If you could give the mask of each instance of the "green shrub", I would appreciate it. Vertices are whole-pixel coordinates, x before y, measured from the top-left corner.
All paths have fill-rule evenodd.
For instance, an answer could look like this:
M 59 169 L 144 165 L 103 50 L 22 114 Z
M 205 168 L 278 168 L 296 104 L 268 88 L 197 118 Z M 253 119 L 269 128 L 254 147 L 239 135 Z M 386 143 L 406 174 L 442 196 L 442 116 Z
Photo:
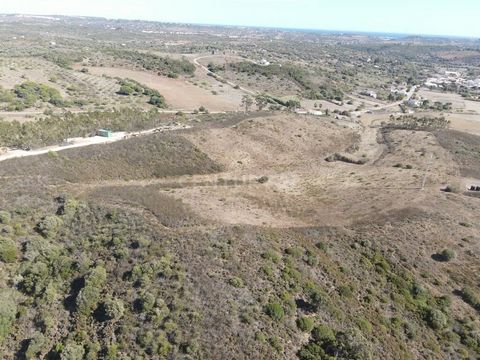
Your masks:
M 373 331 L 373 327 L 371 323 L 367 320 L 363 318 L 361 318 L 357 320 L 357 324 L 360 329 L 361 330 L 365 333 L 370 333 Z
M 16 97 L 14 104 L 15 110 L 22 110 L 26 108 L 32 107 L 37 101 L 41 101 L 50 103 L 56 106 L 64 106 L 65 104 L 61 96 L 60 92 L 56 89 L 44 84 L 40 84 L 30 81 L 28 81 L 21 84 L 15 86 L 13 93 Z
M 312 331 L 314 325 L 314 321 L 312 318 L 304 316 L 300 317 L 302 318 L 297 319 L 297 325 L 300 330 L 308 333 Z
M 347 286 L 341 285 L 338 290 L 340 295 L 345 298 L 351 298 L 353 295 L 353 291 L 351 287 L 352 286 Z
M 341 332 L 337 333 L 336 337 L 335 344 L 328 349 L 332 356 L 334 354 L 339 358 L 343 359 L 360 360 L 367 360 L 372 359 L 372 352 L 369 344 L 363 336 L 358 332 L 350 331 L 345 332 Z
M 9 224 L 11 220 L 11 216 L 9 212 L 5 211 L 0 211 L 0 224 Z
M 118 92 L 116 92 L 120 95 L 123 95 L 128 96 L 134 94 L 135 90 L 128 84 L 122 84 L 120 88 Z
M 327 304 L 328 295 L 317 285 L 309 282 L 305 285 L 305 289 L 304 290 L 307 295 L 309 299 L 309 302 L 317 309 L 318 309 L 322 306 Z
M 170 351 L 171 351 L 172 347 L 163 331 L 159 331 L 157 334 L 152 331 L 146 331 L 138 334 L 136 340 L 139 345 L 143 348 L 147 350 L 147 352 L 155 354 L 162 356 L 162 358 L 167 356 Z
M 294 246 L 287 248 L 285 251 L 287 254 L 293 256 L 294 258 L 298 258 L 302 257 L 304 253 L 304 249 L 302 247 L 298 246 Z
M 452 302 L 452 300 L 450 296 L 449 295 L 445 295 L 443 296 L 437 297 L 436 296 L 435 301 L 437 305 L 442 311 L 446 312 L 450 309 Z
M 320 345 L 316 343 L 310 342 L 309 342 L 301 348 L 297 354 L 298 358 L 301 360 L 319 360 L 326 359 L 330 358 L 328 356 Z
M 244 287 L 244 283 L 242 279 L 238 277 L 233 277 L 229 279 L 229 284 L 237 288 L 241 288 Z
M 77 296 L 76 301 L 77 311 L 84 315 L 88 315 L 94 310 L 97 305 L 100 298 L 101 291 L 104 284 L 106 280 L 106 270 L 102 266 L 98 266 L 91 270 L 89 274 L 85 280 L 85 284 L 84 288 L 82 288 Z
M 125 309 L 123 301 L 119 299 L 110 299 L 106 301 L 105 301 L 104 305 L 105 313 L 108 319 L 115 320 L 119 319 L 124 315 Z
M 284 310 L 281 304 L 276 302 L 273 302 L 266 305 L 265 310 L 266 314 L 276 321 L 280 321 L 284 318 L 285 314 Z
M 60 204 L 60 205 L 57 211 L 57 214 L 69 217 L 72 217 L 76 212 L 80 205 L 79 201 L 73 198 L 65 196 L 62 196 L 57 199 Z
M 326 252 L 328 250 L 327 245 L 322 241 L 320 241 L 315 244 L 316 247 L 324 252 Z
M 288 292 L 284 292 L 281 298 L 283 305 L 284 310 L 286 314 L 291 315 L 295 314 L 296 310 L 297 310 L 297 306 L 294 298 L 293 295 Z
M 325 343 L 330 342 L 335 340 L 335 334 L 333 330 L 327 326 L 325 325 L 319 325 L 315 327 L 314 328 L 312 332 L 312 337 L 316 342 L 321 343 Z
M 454 250 L 450 249 L 443 249 L 438 255 L 440 259 L 441 260 L 447 262 L 452 260 L 456 258 L 456 253 Z
M 63 224 L 63 223 L 62 219 L 57 216 L 51 215 L 44 217 L 37 225 L 36 229 L 40 234 L 46 238 L 48 238 L 52 237 L 57 233 L 59 229 Z
M 258 331 L 255 335 L 255 340 L 263 343 L 266 342 L 267 338 L 265 334 L 261 331 Z
M 306 263 L 310 266 L 314 266 L 318 265 L 318 260 L 314 252 L 310 250 L 307 250 L 306 254 L 306 258 L 305 259 Z
M 389 263 L 380 252 L 376 251 L 372 259 L 372 262 L 375 266 L 377 271 L 381 273 L 386 273 L 390 271 L 390 265 Z
M 100 289 L 96 287 L 86 286 L 81 290 L 77 296 L 76 301 L 76 307 L 78 312 L 85 315 L 89 315 L 93 311 L 97 304 L 100 298 Z
M 404 322 L 403 325 L 405 335 L 410 339 L 414 339 L 416 337 L 417 333 L 417 329 L 413 323 L 411 322 Z
M 72 342 L 68 342 L 64 347 L 61 352 L 60 355 L 60 359 L 63 360 L 82 360 L 84 356 L 85 351 L 83 346 L 79 344 Z
M 20 287 L 23 292 L 30 295 L 36 295 L 41 294 L 48 284 L 50 274 L 48 266 L 43 262 L 37 261 L 33 263 L 29 263 L 24 272 L 22 273 L 23 279 Z
M 165 108 L 168 106 L 164 97 L 160 95 L 154 95 L 152 96 L 151 96 L 148 102 L 150 104 L 157 107 L 161 108 Z
M 469 287 L 464 287 L 461 291 L 461 296 L 463 300 L 477 310 L 480 311 L 480 296 L 473 288 Z
M 17 256 L 17 249 L 16 245 L 14 241 L 8 238 L 6 238 L 0 237 L 0 261 L 2 261 L 6 263 L 12 263 L 16 260 Z
M 284 349 L 283 345 L 280 338 L 278 337 L 272 337 L 269 339 L 269 343 L 272 347 L 277 353 L 283 353 Z
M 281 259 L 281 257 L 279 253 L 274 250 L 269 250 L 262 254 L 262 256 L 263 258 L 271 261 L 274 263 L 278 263 Z
M 0 289 L 0 345 L 3 341 L 9 334 L 17 312 L 17 303 L 13 291 L 9 289 Z
M 38 354 L 43 348 L 45 344 L 46 340 L 43 334 L 37 332 L 29 341 L 27 349 L 25 353 L 25 358 L 28 359 L 34 359 L 38 358 Z
M 437 309 L 429 309 L 427 312 L 426 319 L 428 324 L 432 329 L 436 330 L 440 330 L 446 327 L 448 321 L 448 317 L 441 311 Z
M 168 340 L 164 332 L 160 332 L 157 336 L 153 345 L 154 354 L 155 353 L 163 357 L 166 357 L 171 350 L 171 345 Z

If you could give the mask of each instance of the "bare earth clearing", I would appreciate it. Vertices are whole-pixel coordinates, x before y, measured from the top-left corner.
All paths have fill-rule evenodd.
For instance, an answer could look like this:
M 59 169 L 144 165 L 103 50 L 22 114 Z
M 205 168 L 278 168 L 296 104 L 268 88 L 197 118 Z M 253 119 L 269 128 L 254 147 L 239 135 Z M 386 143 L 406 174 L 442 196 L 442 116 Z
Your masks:
M 241 92 L 234 91 L 227 86 L 225 88 L 225 93 L 220 93 L 214 96 L 209 90 L 200 88 L 187 81 L 178 79 L 172 79 L 141 71 L 118 68 L 98 67 L 92 67 L 88 69 L 92 74 L 99 75 L 106 75 L 111 77 L 130 78 L 158 91 L 166 98 L 167 102 L 172 108 L 188 110 L 197 109 L 202 106 L 212 111 L 233 111 L 238 110 L 241 98 Z
M 160 185 L 159 191 L 168 193 L 186 204 L 200 217 L 229 224 L 244 224 L 279 227 L 318 225 L 346 225 L 412 206 L 426 208 L 443 197 L 439 189 L 457 178 L 462 182 L 457 166 L 448 152 L 440 146 L 435 137 L 429 133 L 398 130 L 384 136 L 383 140 L 378 128 L 367 124 L 348 127 L 318 118 L 284 114 L 280 114 L 261 118 L 245 120 L 232 127 L 187 131 L 183 136 L 216 162 L 223 166 L 224 172 L 211 175 L 198 175 L 125 182 L 113 181 L 84 185 L 88 188 L 109 185 Z M 353 160 L 364 160 L 365 165 L 350 164 L 342 161 L 326 162 L 326 158 L 335 153 L 340 153 Z M 427 173 L 426 189 L 421 190 L 422 180 Z M 260 177 L 268 177 L 266 182 L 259 182 Z

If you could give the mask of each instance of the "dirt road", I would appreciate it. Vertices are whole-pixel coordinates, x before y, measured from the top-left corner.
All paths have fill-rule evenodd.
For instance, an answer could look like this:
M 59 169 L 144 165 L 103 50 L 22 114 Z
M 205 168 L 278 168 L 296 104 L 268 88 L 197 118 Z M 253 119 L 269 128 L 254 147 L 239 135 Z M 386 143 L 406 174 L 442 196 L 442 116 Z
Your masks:
M 162 132 L 190 128 L 190 125 L 165 125 L 157 128 L 135 132 L 114 132 L 111 137 L 108 138 L 99 136 L 71 138 L 67 139 L 63 145 L 50 146 L 34 150 L 27 151 L 25 150 L 10 150 L 5 153 L 0 155 L 0 162 L 10 159 L 45 154 L 51 152 L 56 152 L 68 149 L 82 147 L 99 144 L 106 144 L 126 139 L 137 136 L 141 136 L 151 134 L 157 132 Z
M 206 55 L 208 56 L 203 56 L 193 59 L 194 64 L 202 69 L 208 74 L 214 75 L 215 78 L 233 87 L 237 87 L 244 92 L 248 94 L 254 96 L 258 94 L 254 91 L 250 90 L 240 86 L 239 85 L 227 80 L 219 75 L 214 73 L 211 71 L 205 66 L 198 62 L 202 59 L 222 56 L 220 55 Z M 255 63 L 254 61 L 241 58 L 244 60 L 250 62 Z
M 417 86 L 413 86 L 405 98 L 399 101 L 393 103 L 382 105 L 375 107 L 352 112 L 352 116 L 355 117 L 365 114 L 380 110 L 385 110 L 391 108 L 393 108 L 399 106 L 406 101 L 410 100 L 417 88 Z M 362 100 L 364 99 L 356 98 L 358 100 Z

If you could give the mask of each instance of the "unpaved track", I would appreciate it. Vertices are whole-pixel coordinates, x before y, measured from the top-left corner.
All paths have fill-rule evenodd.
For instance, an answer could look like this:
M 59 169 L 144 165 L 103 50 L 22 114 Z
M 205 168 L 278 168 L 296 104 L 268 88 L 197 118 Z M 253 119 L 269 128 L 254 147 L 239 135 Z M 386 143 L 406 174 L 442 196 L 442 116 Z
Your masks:
M 255 96 L 258 93 L 254 91 L 240 86 L 216 74 L 211 71 L 205 66 L 200 63 L 199 64 L 199 60 L 207 58 L 218 57 L 221 55 L 206 55 L 208 56 L 203 56 L 193 59 L 194 64 L 202 69 L 208 74 L 214 75 L 215 78 L 224 82 L 233 87 L 239 86 L 238 87 L 239 89 L 247 94 Z M 251 62 L 256 64 L 254 61 L 241 58 L 242 59 L 246 61 Z
M 24 157 L 41 155 L 52 152 L 56 152 L 69 149 L 101 144 L 107 144 L 137 136 L 141 136 L 155 133 L 156 132 L 163 132 L 191 128 L 187 125 L 167 125 L 156 128 L 142 131 L 126 133 L 128 132 L 114 132 L 112 137 L 108 138 L 97 136 L 82 138 L 83 137 L 66 139 L 65 145 L 50 146 L 34 150 L 27 151 L 25 150 L 10 150 L 0 156 L 0 162 L 11 159 Z
M 379 107 L 370 108 L 358 111 L 356 111 L 352 112 L 352 117 L 356 117 L 360 115 L 369 113 L 370 112 L 375 112 L 381 110 L 385 110 L 393 108 L 399 106 L 406 101 L 410 100 L 411 98 L 414 94 L 417 88 L 417 86 L 413 86 L 410 91 L 405 98 L 399 101 L 393 103 L 377 106 Z M 351 96 L 349 96 L 357 100 L 361 100 L 363 101 L 365 100 L 357 97 Z

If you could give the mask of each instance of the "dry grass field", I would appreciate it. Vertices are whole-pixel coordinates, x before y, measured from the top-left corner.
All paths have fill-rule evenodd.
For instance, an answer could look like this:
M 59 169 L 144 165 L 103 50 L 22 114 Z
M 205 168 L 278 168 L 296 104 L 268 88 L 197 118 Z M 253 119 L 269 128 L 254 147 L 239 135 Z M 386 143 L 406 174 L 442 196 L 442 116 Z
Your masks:
M 211 111 L 236 111 L 240 109 L 240 105 L 242 93 L 231 88 L 227 85 L 222 88 L 214 87 L 206 83 L 194 85 L 194 82 L 181 79 L 172 79 L 145 72 L 134 70 L 118 68 L 94 67 L 88 69 L 93 74 L 99 76 L 106 75 L 110 77 L 130 78 L 158 91 L 164 95 L 171 108 L 181 110 L 190 110 L 197 109 L 203 106 Z M 217 95 L 213 95 L 212 91 L 217 91 Z

